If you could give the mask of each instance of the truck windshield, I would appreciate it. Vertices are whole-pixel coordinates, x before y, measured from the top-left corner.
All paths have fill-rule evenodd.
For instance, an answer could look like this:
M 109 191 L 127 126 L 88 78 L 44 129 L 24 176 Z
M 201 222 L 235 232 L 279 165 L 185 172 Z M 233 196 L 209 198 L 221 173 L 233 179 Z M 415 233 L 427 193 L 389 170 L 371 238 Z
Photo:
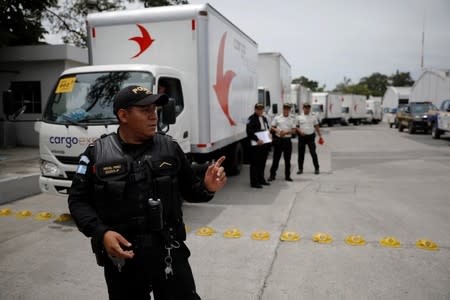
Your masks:
M 430 103 L 419 103 L 411 105 L 411 112 L 415 114 L 427 113 L 428 111 L 433 109 L 433 105 Z
M 320 113 L 323 112 L 323 105 L 317 105 L 313 104 L 312 107 L 312 112 L 316 112 Z
M 74 74 L 67 75 L 59 79 L 59 81 L 49 99 L 43 118 L 44 121 L 61 124 L 97 123 L 95 124 L 117 123 L 117 119 L 113 112 L 113 99 L 117 92 L 124 87 L 131 85 L 139 85 L 152 90 L 153 86 L 154 78 L 152 74 L 147 72 L 129 71 L 113 71 L 109 72 L 105 72 Z
M 349 107 L 342 107 L 341 112 L 344 113 L 349 113 Z

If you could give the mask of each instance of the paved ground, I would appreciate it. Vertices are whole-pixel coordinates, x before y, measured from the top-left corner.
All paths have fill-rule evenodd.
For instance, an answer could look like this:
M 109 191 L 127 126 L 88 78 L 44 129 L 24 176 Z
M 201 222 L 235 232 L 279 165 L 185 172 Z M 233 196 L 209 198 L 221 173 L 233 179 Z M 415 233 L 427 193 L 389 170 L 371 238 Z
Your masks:
M 188 236 L 188 244 L 192 252 L 191 262 L 202 299 L 450 299 L 450 180 L 450 138 L 434 141 L 427 135 L 411 135 L 379 126 L 341 127 L 331 128 L 325 136 L 326 145 L 319 147 L 322 175 L 312 175 L 312 164 L 308 157 L 303 176 L 293 175 L 295 181 L 291 184 L 280 179 L 264 190 L 250 189 L 248 185 L 248 166 L 239 177 L 230 178 L 227 187 L 209 204 L 187 204 L 184 209 L 187 224 L 193 229 Z M 0 218 L 0 299 L 107 299 L 101 268 L 96 267 L 88 242 L 72 224 L 58 224 L 53 221 L 37 221 L 32 218 L 22 219 L 9 216 Z M 44 210 L 59 214 L 67 211 L 65 199 L 46 195 L 36 195 L 1 207 L 8 207 L 16 211 L 28 209 L 35 213 Z M 380 247 L 378 240 L 391 234 L 402 242 L 401 248 L 396 249 Z M 414 243 L 419 239 L 431 239 L 439 245 L 440 251 L 428 251 L 416 248 Z M 328 245 L 313 243 L 310 237 L 318 231 L 331 234 L 335 241 Z M 349 234 L 362 234 L 368 243 L 364 246 L 349 246 L 343 242 Z M 295 242 L 281 242 L 278 238 L 284 230 L 298 231 L 302 240 Z M 239 239 L 224 239 L 223 232 L 230 227 L 238 227 L 244 236 Z M 202 226 L 212 226 L 217 232 L 213 237 L 195 236 L 195 230 Z M 267 230 L 271 235 L 268 241 L 254 241 L 249 237 L 255 230 Z

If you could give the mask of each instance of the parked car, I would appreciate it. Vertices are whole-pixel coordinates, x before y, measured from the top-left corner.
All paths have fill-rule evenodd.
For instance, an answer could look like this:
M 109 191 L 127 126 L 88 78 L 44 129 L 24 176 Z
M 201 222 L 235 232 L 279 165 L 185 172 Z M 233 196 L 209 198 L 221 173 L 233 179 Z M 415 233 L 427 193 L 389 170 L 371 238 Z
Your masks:
M 450 99 L 442 102 L 438 111 L 430 111 L 428 114 L 428 124 L 432 131 L 432 137 L 435 139 L 439 139 L 441 135 L 446 132 L 450 132 Z
M 398 125 L 398 129 L 401 133 L 407 127 L 409 134 L 414 134 L 417 130 L 421 130 L 428 134 L 429 129 L 428 118 L 428 113 L 430 110 L 434 110 L 437 108 L 430 102 L 413 102 L 403 107 L 398 111 L 396 116 Z

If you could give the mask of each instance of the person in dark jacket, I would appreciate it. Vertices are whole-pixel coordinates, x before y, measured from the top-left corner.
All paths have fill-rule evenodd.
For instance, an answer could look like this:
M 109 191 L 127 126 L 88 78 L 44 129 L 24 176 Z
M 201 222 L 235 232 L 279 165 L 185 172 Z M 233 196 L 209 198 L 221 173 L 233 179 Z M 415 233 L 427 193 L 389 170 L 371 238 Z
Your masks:
M 162 94 L 153 95 L 147 88 L 139 86 L 130 86 L 119 91 L 114 100 L 113 109 L 119 120 L 120 127 L 116 133 L 103 136 L 88 147 L 80 157 L 79 165 L 71 187 L 68 202 L 71 214 L 80 231 L 91 239 L 92 247 L 99 265 L 104 266 L 104 273 L 110 299 L 150 299 L 152 290 L 155 300 L 182 299 L 201 299 L 196 292 L 194 280 L 188 260 L 190 253 L 184 242 L 186 234 L 181 207 L 182 202 L 181 197 L 190 202 L 202 202 L 211 200 L 216 192 L 224 186 L 227 179 L 222 164 L 224 157 L 208 167 L 203 182 L 196 177 L 179 145 L 168 136 L 156 132 L 157 119 L 157 107 L 167 103 L 168 97 Z
M 264 110 L 263 104 L 256 103 L 254 110 L 254 113 L 248 119 L 246 129 L 247 135 L 250 140 L 251 144 L 250 149 L 250 183 L 251 187 L 256 188 L 262 188 L 263 185 L 270 185 L 265 179 L 264 175 L 265 171 L 265 167 L 267 159 L 270 143 L 266 143 L 256 135 L 257 132 L 261 132 L 268 131 L 270 128 L 267 120 L 265 116 L 263 116 Z

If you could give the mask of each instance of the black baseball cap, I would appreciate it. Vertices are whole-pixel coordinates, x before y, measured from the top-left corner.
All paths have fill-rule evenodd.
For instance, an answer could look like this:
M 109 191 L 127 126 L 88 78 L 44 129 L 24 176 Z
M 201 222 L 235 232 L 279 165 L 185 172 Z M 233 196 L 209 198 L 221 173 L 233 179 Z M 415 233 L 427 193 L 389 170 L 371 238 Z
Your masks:
M 304 103 L 303 106 L 304 107 L 311 107 L 311 104 L 307 102 L 308 103 Z
M 169 99 L 166 94 L 154 94 L 148 89 L 144 87 L 136 85 L 132 85 L 124 88 L 118 92 L 114 99 L 113 108 L 114 114 L 117 114 L 118 110 L 123 108 L 127 108 L 131 106 L 143 106 L 153 104 L 160 106 L 166 105 Z
M 256 103 L 254 107 L 256 109 L 264 109 L 264 105 L 261 103 Z

